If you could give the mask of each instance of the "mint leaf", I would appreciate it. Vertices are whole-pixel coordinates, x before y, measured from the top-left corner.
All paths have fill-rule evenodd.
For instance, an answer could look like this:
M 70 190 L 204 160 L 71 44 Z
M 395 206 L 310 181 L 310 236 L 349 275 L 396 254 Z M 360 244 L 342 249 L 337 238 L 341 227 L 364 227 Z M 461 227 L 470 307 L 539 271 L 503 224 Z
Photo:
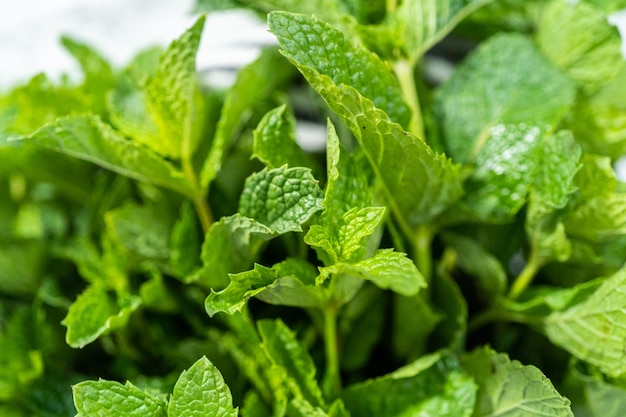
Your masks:
M 424 3 L 417 0 L 404 0 L 397 11 L 397 18 L 392 20 L 393 24 L 400 28 L 399 34 L 404 44 L 403 48 L 410 61 L 414 62 L 433 46 L 453 30 L 455 26 L 473 12 L 484 5 L 489 3 L 493 0 L 445 0 L 434 3 Z
M 25 239 L 11 242 L 6 242 L 2 241 L 2 251 L 0 251 L 0 270 L 3 271 L 0 277 L 0 293 L 16 295 L 23 294 L 35 293 L 41 281 L 42 275 L 44 273 L 45 251 L 45 247 L 41 241 L 32 239 Z
M 182 372 L 176 384 L 168 406 L 167 417 L 190 416 L 197 416 L 234 417 L 238 416 L 237 408 L 233 408 L 231 393 L 220 372 L 206 357 L 202 357 L 187 370 Z
M 621 52 L 621 39 L 618 29 L 609 23 L 607 16 L 604 12 L 585 1 L 578 2 L 574 4 L 569 3 L 565 0 L 551 0 L 543 11 L 538 27 L 537 36 L 537 42 L 542 51 L 555 66 L 563 70 L 587 92 L 594 91 L 600 86 L 609 83 L 620 71 L 624 65 L 624 58 Z
M 179 218 L 173 223 L 169 244 L 170 262 L 173 269 L 178 276 L 185 276 L 189 274 L 196 268 L 198 261 L 202 243 L 198 232 L 199 228 L 195 211 L 190 203 L 181 205 Z
M 168 313 L 173 313 L 178 311 L 179 307 L 179 303 L 175 296 L 168 287 L 161 272 L 155 264 L 147 263 L 144 267 L 149 277 L 149 279 L 141 284 L 139 291 L 143 307 L 156 311 Z
M 438 415 L 442 416 L 467 417 L 471 416 L 474 408 L 476 386 L 470 377 L 461 370 L 459 362 L 452 355 L 445 353 L 439 353 L 426 356 L 390 374 L 347 387 L 341 395 L 347 408 L 351 415 L 389 417 L 409 415 L 420 416 Z
M 504 415 L 512 417 L 535 415 L 558 417 L 562 416 L 573 417 L 569 400 L 559 394 L 551 383 L 540 370 L 533 366 L 525 366 L 517 361 L 512 361 L 504 354 L 499 354 L 488 348 L 482 348 L 466 355 L 463 360 L 463 366 L 472 375 L 479 386 L 476 403 L 476 407 L 473 416 L 480 417 Z
M 150 395 L 128 382 L 124 385 L 117 382 L 101 380 L 97 381 L 84 381 L 72 387 L 75 406 L 78 412 L 77 417 L 108 416 L 122 416 L 137 417 L 141 416 L 154 417 L 167 417 L 166 403 L 162 400 Z
M 349 85 L 356 89 L 362 96 L 372 101 L 374 105 L 387 113 L 392 120 L 406 127 L 410 117 L 410 111 L 403 101 L 399 84 L 389 67 L 375 55 L 360 46 L 354 45 L 337 29 L 314 17 L 284 12 L 272 12 L 267 16 L 271 32 L 277 36 L 283 54 L 300 69 L 307 68 L 319 74 L 328 76 L 336 86 Z
M 145 89 L 146 93 L 147 108 L 159 132 L 159 141 L 143 142 L 164 156 L 177 159 L 181 157 L 188 159 L 192 156 L 200 138 L 203 118 L 203 101 L 197 80 L 195 61 L 205 20 L 205 16 L 201 16 L 192 27 L 171 44 L 161 58 L 155 74 L 148 82 Z
M 316 370 L 315 364 L 305 349 L 301 346 L 293 332 L 280 320 L 260 320 L 257 325 L 263 342 L 263 348 L 274 365 L 283 370 L 285 378 L 283 382 L 297 399 L 304 399 L 314 406 L 323 406 L 324 402 L 321 391 L 315 378 Z
M 148 258 L 165 259 L 169 257 L 169 243 L 167 238 L 170 234 L 171 224 L 168 214 L 162 208 L 154 206 L 141 206 L 133 204 L 127 204 L 105 213 L 105 222 L 111 233 L 121 245 L 138 254 Z
M 426 287 L 426 282 L 412 261 L 403 253 L 399 252 L 395 252 L 391 249 L 380 249 L 371 257 L 352 264 L 342 262 L 329 266 L 320 268 L 320 276 L 318 279 L 318 283 L 325 281 L 331 274 L 343 274 L 355 276 L 372 282 L 382 289 L 390 289 L 397 293 L 407 296 L 415 295 L 422 288 Z
M 456 162 L 473 161 L 489 137 L 492 128 L 497 125 L 556 126 L 571 107 L 574 101 L 575 89 L 574 83 L 550 65 L 534 46 L 531 41 L 519 34 L 499 34 L 481 44 L 455 71 L 450 79 L 438 88 L 435 97 L 435 104 L 443 132 L 447 150 Z
M 124 138 L 121 134 L 95 116 L 68 116 L 57 120 L 54 124 L 44 126 L 26 139 L 74 157 L 80 158 L 134 179 L 165 187 L 190 197 L 198 195 L 199 191 L 183 177 L 182 173 L 169 162 L 145 148 Z
M 206 235 L 202 246 L 201 257 L 203 266 L 185 278 L 185 282 L 198 282 L 206 288 L 220 289 L 226 287 L 229 281 L 228 274 L 247 270 L 252 264 L 263 244 L 272 238 L 272 230 L 255 220 L 237 214 L 221 219 L 212 225 Z
M 585 378 L 584 383 L 585 395 L 594 416 L 617 417 L 624 415 L 626 411 L 626 390 L 619 386 L 590 378 Z
M 310 157 L 302 150 L 296 142 L 295 135 L 295 118 L 291 110 L 288 109 L 286 105 L 281 105 L 265 114 L 254 131 L 254 137 L 253 156 L 259 159 L 269 168 L 278 168 L 284 165 L 292 167 L 313 167 L 314 164 Z
M 129 316 L 141 305 L 141 298 L 130 295 L 116 297 L 99 284 L 92 284 L 82 293 L 70 307 L 68 313 L 61 323 L 67 328 L 66 341 L 69 345 L 75 348 L 81 348 L 94 341 L 100 336 L 112 330 L 125 326 Z
M 624 327 L 626 299 L 622 290 L 626 282 L 626 269 L 621 269 L 602 283 L 588 298 L 562 311 L 557 311 L 549 315 L 545 320 L 544 327 L 548 336 L 553 343 L 563 348 L 576 357 L 597 366 L 600 370 L 608 375 L 616 377 L 626 373 L 626 355 L 623 348 L 626 338 L 626 328 Z
M 252 175 L 246 181 L 241 195 L 239 209 L 241 215 L 253 218 L 265 225 L 278 234 L 283 234 L 290 231 L 302 231 L 301 225 L 305 222 L 316 212 L 322 209 L 322 192 L 308 168 L 289 168 L 283 167 L 269 170 L 265 169 Z
M 230 275 L 230 284 L 223 290 L 218 292 L 212 291 L 205 303 L 207 313 L 211 316 L 221 311 L 231 314 L 241 311 L 251 297 L 256 296 L 265 301 L 276 304 L 304 307 L 315 307 L 321 304 L 319 292 L 313 286 L 316 270 L 307 262 L 294 259 L 289 259 L 269 268 L 256 264 L 253 270 Z
M 307 244 L 317 249 L 321 249 L 326 255 L 328 259 L 327 265 L 331 265 L 341 261 L 349 262 L 360 258 L 364 248 L 362 244 L 363 239 L 373 234 L 376 228 L 382 220 L 385 210 L 383 207 L 369 207 L 358 210 L 355 208 L 347 211 L 337 223 L 329 223 L 322 225 L 312 225 L 304 239 Z
M 569 196 L 576 190 L 574 179 L 579 167 L 579 160 L 582 152 L 569 132 L 559 132 L 547 140 L 540 151 L 541 155 L 539 160 L 537 176 L 531 189 L 526 222 L 526 230 L 533 250 L 537 256 L 544 260 L 555 259 L 562 262 L 567 260 L 571 253 L 571 245 L 566 236 L 565 229 L 559 210 L 565 208 L 569 200 Z
M 293 70 L 284 64 L 284 59 L 275 50 L 270 48 L 263 51 L 258 59 L 242 69 L 238 73 L 236 82 L 227 92 L 221 114 L 209 152 L 203 164 L 200 176 L 201 187 L 206 187 L 214 180 L 221 168 L 225 154 L 230 148 L 233 137 L 249 117 L 253 109 L 257 106 L 259 101 L 266 100 L 269 95 L 277 90 L 293 76 Z

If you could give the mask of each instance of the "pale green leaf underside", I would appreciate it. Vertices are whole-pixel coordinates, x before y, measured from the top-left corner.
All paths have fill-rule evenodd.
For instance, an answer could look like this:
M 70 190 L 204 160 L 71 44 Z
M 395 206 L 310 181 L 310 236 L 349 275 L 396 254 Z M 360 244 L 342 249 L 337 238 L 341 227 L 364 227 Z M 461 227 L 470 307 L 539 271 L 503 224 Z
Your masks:
M 109 125 L 101 121 L 97 116 L 71 116 L 58 119 L 54 124 L 46 125 L 25 139 L 34 141 L 42 145 L 77 158 L 89 161 L 122 175 L 138 180 L 168 188 L 190 197 L 198 195 L 199 191 L 187 180 L 180 171 L 169 162 L 142 145 L 129 141 Z
M 426 286 L 426 281 L 417 269 L 412 260 L 407 257 L 404 253 L 396 252 L 391 249 L 380 249 L 375 253 L 373 257 L 365 259 L 355 263 L 338 263 L 334 265 L 320 268 L 320 276 L 318 281 L 322 282 L 328 278 L 331 274 L 343 274 L 355 276 L 372 282 L 382 289 L 390 289 L 400 294 L 407 296 L 415 295 L 420 289 Z
M 182 372 L 174 388 L 168 407 L 168 417 L 202 417 L 206 416 L 219 417 L 238 417 L 237 408 L 233 408 L 231 392 L 219 371 L 206 357 L 202 357 L 187 370 Z
M 542 51 L 555 66 L 563 70 L 586 91 L 595 91 L 599 86 L 609 83 L 620 71 L 624 64 L 624 58 L 621 51 L 622 42 L 618 29 L 609 23 L 607 16 L 604 12 L 591 5 L 586 0 L 573 3 L 563 0 L 552 0 L 542 13 L 542 17 L 539 21 L 537 36 L 537 42 Z
M 626 373 L 626 353 L 624 349 L 626 342 L 626 269 L 622 269 L 608 279 L 585 300 L 563 311 L 556 312 L 547 317 L 544 324 L 545 330 L 548 336 L 553 343 L 563 348 L 578 358 L 596 366 L 606 374 L 616 377 Z
M 93 284 L 79 296 L 71 306 L 62 324 L 67 327 L 66 341 L 71 347 L 81 348 L 97 339 L 101 335 L 111 330 L 124 326 L 130 315 L 141 305 L 141 299 L 136 296 L 118 296 L 116 300 L 104 287 L 98 284 Z
M 519 34 L 501 34 L 492 37 L 483 43 L 457 68 L 451 78 L 437 90 L 435 98 L 435 104 L 448 150 L 455 161 L 462 162 L 473 159 L 485 142 L 492 127 L 500 124 L 555 127 L 574 102 L 575 92 L 575 84 L 546 61 L 529 39 Z
M 160 134 L 158 141 L 147 144 L 161 154 L 174 158 L 191 157 L 198 135 L 197 126 L 201 126 L 200 114 L 196 114 L 201 107 L 202 101 L 196 76 L 196 57 L 205 20 L 205 16 L 201 16 L 192 27 L 172 43 L 162 56 L 155 74 L 149 81 L 146 87 L 146 102 L 148 110 Z
M 317 180 L 313 177 L 310 170 L 306 168 L 289 168 L 283 167 L 270 170 L 266 169 L 252 175 L 246 181 L 240 199 L 239 209 L 242 216 L 253 218 L 266 226 L 279 235 L 290 231 L 302 231 L 301 225 L 305 222 L 316 212 L 322 209 L 323 192 L 319 187 Z
M 283 54 L 300 68 L 305 67 L 331 78 L 333 83 L 338 86 L 345 84 L 353 87 L 363 96 L 373 101 L 375 106 L 386 112 L 392 120 L 406 127 L 410 117 L 410 111 L 403 101 L 399 84 L 390 68 L 379 58 L 364 48 L 353 44 L 337 29 L 314 17 L 284 12 L 272 12 L 267 16 L 271 32 L 277 36 Z
M 471 353 L 465 357 L 464 364 L 479 385 L 477 404 L 473 417 L 523 417 L 534 416 L 557 417 L 573 417 L 569 400 L 558 393 L 548 378 L 537 368 L 533 366 L 525 366 L 517 361 L 512 361 L 504 354 L 498 354 L 487 348 L 482 348 Z
M 129 382 L 123 385 L 118 382 L 102 380 L 96 381 L 84 381 L 73 386 L 74 403 L 78 412 L 77 417 L 111 417 L 116 416 L 139 417 L 167 417 L 166 406 L 165 402 L 154 397 L 144 392 Z
M 404 0 L 399 8 L 397 19 L 403 28 L 402 38 L 404 39 L 406 52 L 412 60 L 416 60 L 451 31 L 457 24 L 474 11 L 494 0 Z

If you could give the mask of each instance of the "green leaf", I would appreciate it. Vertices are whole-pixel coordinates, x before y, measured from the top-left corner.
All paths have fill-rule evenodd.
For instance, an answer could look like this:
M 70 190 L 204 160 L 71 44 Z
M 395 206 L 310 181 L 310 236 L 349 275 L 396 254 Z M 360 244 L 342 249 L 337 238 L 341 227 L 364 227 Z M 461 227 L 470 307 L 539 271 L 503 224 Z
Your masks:
M 574 181 L 579 191 L 570 211 L 564 215 L 564 224 L 568 235 L 594 242 L 609 241 L 626 234 L 626 193 L 618 192 L 618 183 L 609 158 L 586 154 L 581 159 L 582 166 Z
M 461 370 L 459 362 L 452 355 L 444 353 L 436 353 L 422 358 L 390 374 L 347 387 L 342 394 L 347 410 L 354 416 L 375 416 L 380 417 L 417 416 L 470 417 L 474 408 L 476 386 L 470 377 Z
M 626 104 L 623 99 L 626 94 L 626 65 L 613 81 L 600 89 L 597 93 L 590 97 L 579 97 L 570 120 L 570 127 L 573 131 L 575 137 L 586 152 L 609 156 L 614 160 L 626 154 Z
M 237 408 L 233 408 L 231 393 L 220 372 L 206 357 L 202 357 L 187 370 L 183 371 L 175 385 L 174 390 L 169 402 L 167 416 L 171 417 L 190 416 L 199 417 L 208 415 L 218 417 L 238 417 Z
M 379 249 L 374 256 L 352 264 L 340 262 L 334 265 L 320 268 L 320 276 L 318 280 L 319 283 L 324 282 L 331 274 L 343 274 L 355 276 L 372 282 L 382 289 L 390 289 L 397 293 L 407 296 L 415 295 L 422 288 L 426 287 L 426 282 L 411 259 L 408 258 L 405 253 L 396 252 L 391 249 Z
M 156 205 L 146 205 L 142 206 L 130 203 L 105 213 L 105 222 L 112 234 L 120 244 L 131 251 L 147 258 L 160 259 L 166 259 L 170 256 L 168 243 L 171 227 L 171 221 L 166 210 Z
M 457 234 L 450 234 L 445 236 L 445 241 L 450 247 L 454 249 L 459 267 L 469 274 L 475 277 L 477 286 L 481 289 L 481 293 L 488 299 L 494 299 L 496 296 L 504 294 L 507 284 L 507 277 L 505 269 L 498 259 L 477 241 L 469 237 Z
M 616 377 L 626 373 L 626 354 L 623 347 L 626 342 L 626 296 L 623 289 L 626 284 L 626 269 L 623 268 L 615 274 L 607 279 L 586 299 L 562 311 L 558 311 L 551 314 L 545 319 L 544 326 L 546 332 L 551 341 L 569 352 L 576 357 L 597 366 L 600 370 L 608 375 Z
M 100 336 L 112 330 L 124 327 L 129 317 L 141 305 L 141 298 L 131 295 L 114 297 L 102 285 L 92 284 L 81 294 L 71 306 L 62 323 L 67 328 L 66 341 L 69 345 L 75 348 L 81 348 L 94 341 Z
M 200 177 L 201 187 L 206 187 L 213 181 L 221 169 L 225 153 L 230 147 L 232 138 L 246 121 L 259 101 L 267 100 L 268 96 L 274 93 L 293 76 L 293 70 L 285 63 L 283 58 L 272 47 L 263 51 L 258 59 L 239 71 L 234 85 L 228 90 L 210 150 L 203 164 Z
M 270 31 L 277 36 L 282 53 L 301 70 L 305 68 L 330 78 L 336 86 L 350 85 L 364 97 L 372 101 L 374 105 L 387 113 L 392 120 L 406 127 L 410 118 L 410 111 L 403 101 L 399 84 L 389 66 L 362 46 L 354 45 L 337 29 L 314 17 L 284 12 L 273 12 L 268 15 Z
M 86 160 L 125 176 L 138 180 L 165 187 L 190 197 L 198 195 L 199 191 L 183 177 L 182 173 L 169 162 L 142 146 L 126 139 L 118 132 L 95 116 L 71 116 L 58 119 L 54 124 L 44 126 L 30 136 L 22 139 L 34 141 L 39 144 L 80 159 Z
M 473 12 L 494 0 L 447 0 L 425 3 L 418 0 L 404 0 L 397 11 L 397 18 L 391 21 L 399 28 L 399 36 L 406 54 L 412 62 L 416 62 L 421 56 L 453 30 L 455 26 Z
M 562 221 L 559 211 L 567 205 L 570 195 L 577 189 L 574 185 L 574 179 L 579 167 L 579 161 L 581 154 L 581 150 L 569 132 L 559 132 L 545 142 L 540 152 L 537 176 L 531 189 L 525 227 L 534 253 L 543 260 L 550 260 L 554 259 L 563 262 L 571 256 L 571 245 L 565 233 L 565 227 Z
M 148 264 L 145 266 L 146 272 L 149 276 L 149 279 L 141 284 L 139 292 L 141 297 L 143 307 L 156 311 L 167 313 L 174 313 L 179 311 L 179 303 L 175 296 L 168 287 L 165 282 L 162 274 L 156 265 L 152 264 Z
M 200 138 L 203 118 L 202 98 L 196 77 L 196 57 L 205 20 L 203 15 L 182 36 L 173 42 L 162 56 L 155 75 L 149 80 L 145 90 L 148 110 L 159 131 L 159 140 L 155 142 L 145 143 L 160 154 L 177 159 L 181 157 L 188 159 L 192 156 Z
M 587 378 L 584 382 L 585 396 L 592 412 L 595 417 L 622 417 L 626 412 L 626 391 L 624 388 L 591 378 Z
M 474 216 L 484 221 L 502 222 L 511 220 L 526 203 L 529 190 L 535 178 L 539 157 L 538 148 L 543 140 L 544 133 L 542 127 L 521 125 L 498 125 L 491 127 L 486 135 L 486 142 L 479 151 L 475 161 L 476 169 L 468 180 L 466 187 L 466 195 L 463 202 Z
M 312 225 L 304 239 L 307 244 L 317 249 L 321 250 L 326 254 L 328 261 L 327 265 L 331 265 L 341 261 L 350 262 L 362 258 L 363 248 L 363 239 L 373 234 L 383 218 L 385 211 L 385 207 L 369 207 L 358 210 L 354 208 L 346 212 L 338 222 L 326 222 L 322 225 Z
M 517 361 L 512 361 L 504 354 L 499 354 L 488 348 L 480 348 L 466 355 L 463 360 L 464 368 L 472 375 L 479 386 L 474 417 L 490 417 L 494 416 L 523 417 L 531 415 L 553 417 L 573 417 L 569 400 L 558 393 L 548 378 L 537 368 L 533 366 L 525 366 Z
M 518 34 L 499 34 L 484 42 L 457 68 L 451 77 L 436 91 L 435 102 L 447 149 L 454 160 L 458 162 L 473 161 L 489 137 L 492 129 L 497 125 L 530 126 L 546 126 L 554 128 L 572 106 L 575 94 L 575 84 L 549 64 L 528 38 Z
M 556 67 L 561 69 L 587 92 L 594 91 L 600 86 L 608 83 L 615 78 L 624 65 L 624 58 L 621 51 L 621 38 L 618 29 L 609 23 L 607 16 L 604 12 L 585 1 L 570 3 L 565 0 L 552 0 L 544 9 L 537 29 L 537 42 L 542 51 L 546 56 Z
M 170 262 L 173 269 L 180 276 L 185 276 L 191 273 L 197 266 L 201 247 L 200 234 L 198 233 L 199 227 L 195 211 L 190 203 L 184 203 L 180 209 L 180 216 L 176 221 L 172 227 L 169 244 Z
M 242 216 L 253 218 L 265 225 L 278 234 L 283 234 L 290 231 L 302 231 L 301 225 L 307 221 L 314 213 L 322 209 L 322 200 L 323 194 L 316 179 L 312 175 L 310 170 L 305 168 L 289 168 L 284 167 L 270 170 L 266 169 L 252 175 L 246 181 L 241 196 L 239 210 Z
M 186 282 L 198 282 L 206 288 L 220 289 L 226 287 L 229 282 L 229 274 L 244 271 L 250 268 L 263 244 L 273 237 L 272 230 L 255 220 L 236 214 L 221 219 L 217 222 L 213 223 L 206 235 L 202 246 L 201 257 L 203 266 L 185 279 Z
M 254 131 L 253 157 L 260 159 L 268 168 L 278 168 L 286 165 L 290 167 L 314 167 L 315 165 L 311 159 L 299 146 L 296 142 L 295 133 L 295 118 L 291 110 L 288 109 L 286 105 L 281 105 L 265 114 Z
M 307 262 L 295 259 L 288 259 L 269 268 L 256 264 L 252 270 L 230 275 L 231 282 L 224 290 L 217 292 L 212 290 L 205 303 L 207 313 L 212 316 L 218 312 L 224 312 L 231 314 L 242 310 L 250 298 L 256 296 L 265 301 L 275 304 L 304 307 L 316 307 L 321 304 L 319 291 L 313 286 L 316 274 L 315 269 Z M 261 294 L 265 292 L 269 294 Z
M 324 401 L 315 376 L 316 368 L 312 359 L 298 341 L 295 334 L 280 320 L 259 320 L 257 324 L 263 343 L 263 348 L 274 365 L 284 370 L 285 378 L 283 382 L 289 389 L 296 399 L 302 399 L 307 401 L 313 406 L 324 406 Z
M 1 241 L 2 249 L 0 252 L 0 282 L 0 294 L 15 295 L 19 295 L 34 294 L 39 286 L 44 272 L 44 264 L 46 257 L 45 246 L 42 241 L 29 239 L 9 242 Z
M 128 382 L 124 386 L 120 383 L 101 379 L 97 381 L 86 381 L 78 383 L 72 387 L 75 405 L 78 412 L 77 417 L 113 416 L 144 417 L 167 417 L 165 401 L 150 395 Z
M 302 66 L 300 69 L 329 105 L 345 122 L 359 141 L 376 175 L 382 182 L 389 207 L 399 219 L 406 219 L 409 225 L 414 226 L 426 223 L 442 212 L 462 195 L 460 167 L 454 164 L 444 155 L 436 154 L 424 141 L 405 131 L 396 123 L 391 122 L 386 114 L 374 106 L 372 102 L 363 97 L 352 87 L 345 85 L 339 87 L 333 84 L 330 79 Z

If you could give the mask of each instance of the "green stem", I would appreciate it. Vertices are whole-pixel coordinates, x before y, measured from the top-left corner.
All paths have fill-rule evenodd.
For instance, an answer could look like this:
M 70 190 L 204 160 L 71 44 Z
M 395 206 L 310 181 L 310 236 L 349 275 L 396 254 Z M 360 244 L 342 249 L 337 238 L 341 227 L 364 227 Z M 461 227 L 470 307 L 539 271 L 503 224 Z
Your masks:
M 416 232 L 414 244 L 414 254 L 413 258 L 419 270 L 427 283 L 430 283 L 432 275 L 432 253 L 431 248 L 433 236 L 431 228 L 426 225 L 420 225 Z
M 508 322 L 524 324 L 535 324 L 541 319 L 530 317 L 524 314 L 509 311 L 496 307 L 491 308 L 483 311 L 475 316 L 469 321 L 467 331 L 470 333 L 492 322 Z
M 518 298 L 526 289 L 530 285 L 537 273 L 541 266 L 540 258 L 533 253 L 532 252 L 529 260 L 520 274 L 516 279 L 510 289 L 508 296 L 509 300 L 514 300 Z
M 334 398 L 339 395 L 341 388 L 341 384 L 339 362 L 339 350 L 337 336 L 337 309 L 332 306 L 328 306 L 324 311 L 324 337 L 326 361 L 326 369 L 324 381 L 325 394 L 330 398 Z
M 193 198 L 192 199 L 194 206 L 204 232 L 206 234 L 214 220 L 210 207 L 206 199 L 206 195 L 201 195 Z M 182 158 L 182 166 L 184 174 L 191 183 L 197 186 L 199 182 L 191 160 L 188 158 Z
M 403 59 L 396 62 L 394 66 L 394 70 L 399 81 L 403 96 L 404 99 L 409 106 L 412 115 L 409 127 L 410 132 L 423 139 L 424 137 L 424 131 L 423 122 L 419 99 L 415 82 L 414 69 L 414 64 L 405 59 Z

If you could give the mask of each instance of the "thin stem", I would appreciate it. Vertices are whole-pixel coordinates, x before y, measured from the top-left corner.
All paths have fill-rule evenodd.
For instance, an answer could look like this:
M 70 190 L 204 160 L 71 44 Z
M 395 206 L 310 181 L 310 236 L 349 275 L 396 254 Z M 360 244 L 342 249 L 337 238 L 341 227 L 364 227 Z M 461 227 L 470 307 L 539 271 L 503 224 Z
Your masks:
M 430 283 L 432 275 L 432 253 L 431 248 L 433 236 L 431 228 L 426 225 L 422 225 L 417 229 L 414 244 L 414 256 L 413 258 L 419 270 L 427 283 Z
M 394 66 L 394 70 L 399 81 L 403 96 L 404 99 L 409 106 L 412 115 L 409 127 L 410 132 L 423 139 L 424 137 L 424 131 L 423 122 L 419 99 L 415 82 L 414 69 L 414 65 L 407 60 L 403 59 L 396 62 Z
M 520 274 L 516 279 L 510 289 L 508 296 L 509 300 L 514 300 L 518 298 L 525 290 L 531 283 L 536 275 L 541 266 L 541 262 L 538 256 L 533 253 L 532 252 L 529 260 Z
M 324 311 L 324 337 L 326 361 L 326 369 L 324 385 L 326 395 L 330 398 L 335 398 L 339 393 L 341 389 L 341 384 L 339 362 L 339 350 L 337 336 L 337 311 L 333 306 L 328 306 Z
M 197 214 L 202 226 L 204 233 L 208 231 L 211 225 L 214 221 L 210 207 L 206 199 L 206 195 L 202 195 L 193 198 L 192 200 Z M 192 184 L 198 185 L 198 179 L 192 163 L 189 158 L 182 158 L 182 164 L 183 172 Z
M 496 306 L 483 311 L 472 318 L 468 324 L 468 333 L 473 332 L 486 325 L 492 322 L 508 322 L 526 324 L 536 324 L 540 319 L 523 314 L 505 310 Z

